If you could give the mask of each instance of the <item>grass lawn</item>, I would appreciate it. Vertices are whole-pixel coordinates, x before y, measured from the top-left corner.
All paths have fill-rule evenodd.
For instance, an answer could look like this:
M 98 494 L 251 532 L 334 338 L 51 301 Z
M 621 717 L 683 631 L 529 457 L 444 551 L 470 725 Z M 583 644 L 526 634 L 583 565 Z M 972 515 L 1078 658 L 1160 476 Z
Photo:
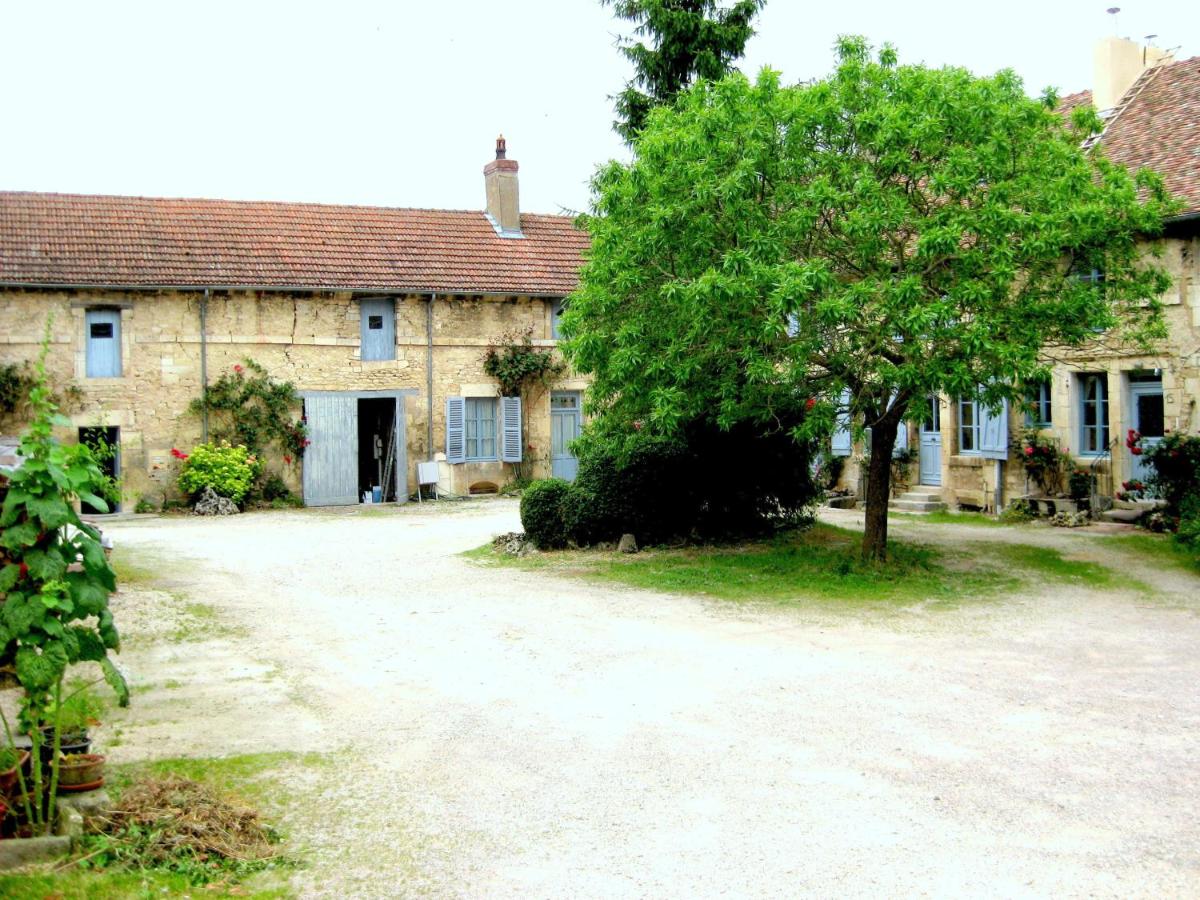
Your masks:
M 763 601 L 789 605 L 816 603 L 839 607 L 926 604 L 953 608 L 965 600 L 985 599 L 1013 592 L 1030 583 L 1064 583 L 1094 587 L 1141 586 L 1099 563 L 1068 558 L 1053 549 L 989 541 L 966 541 L 952 553 L 927 544 L 889 541 L 889 561 L 884 567 L 863 563 L 859 556 L 861 533 L 818 522 L 810 529 L 782 534 L 770 540 L 747 544 L 666 549 L 652 548 L 631 556 L 591 551 L 563 551 L 520 558 L 498 553 L 488 544 L 465 555 L 483 563 L 544 570 L 664 592 L 699 595 L 733 601 Z

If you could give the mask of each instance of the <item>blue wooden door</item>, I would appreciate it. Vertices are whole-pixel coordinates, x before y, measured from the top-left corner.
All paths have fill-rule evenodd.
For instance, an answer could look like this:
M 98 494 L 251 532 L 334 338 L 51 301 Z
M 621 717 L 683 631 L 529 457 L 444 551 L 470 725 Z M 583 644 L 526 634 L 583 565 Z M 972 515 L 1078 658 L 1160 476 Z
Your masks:
M 579 392 L 557 391 L 551 394 L 552 437 L 551 458 L 553 476 L 570 481 L 575 479 L 578 469 L 578 460 L 570 449 L 571 443 L 578 438 L 581 430 L 581 397 Z
M 85 321 L 87 343 L 86 348 L 86 373 L 88 378 L 105 377 L 118 377 L 122 375 L 121 359 L 120 312 L 116 310 L 100 309 L 93 309 L 86 312 Z
M 919 433 L 920 443 L 919 450 L 920 484 L 928 486 L 941 486 L 941 442 L 939 397 L 934 396 L 927 399 L 928 411 L 920 426 Z
M 307 433 L 310 444 L 303 455 L 303 483 L 304 501 L 307 506 L 349 505 L 358 503 L 358 428 L 357 397 L 353 394 L 330 393 L 305 396 L 304 403 Z
M 1164 403 L 1161 379 L 1145 379 L 1132 382 L 1130 386 L 1131 402 L 1131 427 L 1141 434 L 1141 445 L 1144 450 L 1148 450 L 1157 445 L 1163 439 L 1165 426 L 1164 415 Z M 1134 479 L 1145 482 L 1150 474 L 1150 468 L 1145 461 L 1145 456 L 1130 454 L 1131 464 L 1131 474 Z

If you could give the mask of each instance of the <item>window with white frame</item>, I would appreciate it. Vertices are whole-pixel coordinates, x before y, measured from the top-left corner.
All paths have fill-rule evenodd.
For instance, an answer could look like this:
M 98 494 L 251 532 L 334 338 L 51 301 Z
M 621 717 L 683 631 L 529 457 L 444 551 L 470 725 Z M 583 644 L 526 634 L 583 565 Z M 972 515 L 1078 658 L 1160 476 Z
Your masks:
M 464 428 L 465 438 L 465 455 L 467 460 L 497 460 L 497 399 L 493 398 L 465 398 Z
M 1104 373 L 1088 373 L 1079 376 L 1079 398 L 1080 452 L 1085 455 L 1099 455 L 1107 451 L 1109 443 L 1109 399 L 1107 377 Z
M 978 401 L 974 398 L 960 398 L 958 402 L 958 450 L 960 454 L 976 454 L 980 452 L 979 418 Z
M 1040 428 L 1052 425 L 1051 383 L 1048 378 L 1028 384 L 1026 394 L 1026 413 L 1025 417 L 1026 425 L 1030 427 Z

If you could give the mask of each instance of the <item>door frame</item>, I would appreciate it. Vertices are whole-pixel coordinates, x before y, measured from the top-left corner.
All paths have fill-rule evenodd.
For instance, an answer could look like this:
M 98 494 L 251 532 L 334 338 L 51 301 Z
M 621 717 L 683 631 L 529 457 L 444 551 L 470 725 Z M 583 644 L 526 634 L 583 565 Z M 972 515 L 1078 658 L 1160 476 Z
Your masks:
M 408 478 L 407 441 L 407 427 L 404 401 L 406 397 L 414 397 L 419 395 L 418 389 L 352 391 L 298 391 L 301 401 L 323 397 L 336 397 L 355 400 L 354 420 L 356 430 L 358 421 L 357 401 L 363 399 L 393 398 L 396 406 L 394 426 L 396 430 L 394 469 L 394 493 L 399 503 L 408 502 L 407 483 Z M 305 505 L 309 507 L 308 483 L 303 474 L 303 460 L 302 464 L 302 493 Z M 355 461 L 356 471 L 358 463 L 356 455 Z

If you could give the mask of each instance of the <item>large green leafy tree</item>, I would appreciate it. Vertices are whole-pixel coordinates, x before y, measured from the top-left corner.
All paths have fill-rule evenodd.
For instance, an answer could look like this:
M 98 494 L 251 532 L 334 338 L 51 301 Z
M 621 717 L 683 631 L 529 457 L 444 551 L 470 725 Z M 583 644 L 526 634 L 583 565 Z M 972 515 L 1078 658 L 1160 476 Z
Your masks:
M 903 419 L 917 416 L 929 394 L 980 394 L 988 404 L 1018 393 L 1021 383 L 1044 373 L 1043 348 L 1085 344 L 1101 330 L 1146 338 L 1162 332 L 1156 299 L 1169 283 L 1162 271 L 1142 258 L 1140 238 L 1157 233 L 1171 207 L 1160 180 L 1149 172 L 1133 176 L 1080 144 L 1100 123 L 1088 109 L 1065 121 L 1051 96 L 1030 100 L 1013 72 L 981 78 L 961 69 L 898 65 L 891 48 L 874 57 L 862 38 L 841 40 L 838 65 L 830 77 L 788 88 L 767 70 L 752 84 L 738 74 L 690 89 L 674 107 L 653 110 L 630 164 L 609 163 L 594 178 L 590 252 L 563 323 L 572 365 L 595 376 L 589 397 L 612 434 L 637 425 L 669 434 L 699 416 L 727 427 L 746 420 L 790 428 L 800 440 L 826 436 L 847 411 L 856 431 L 872 428 L 864 556 L 885 558 L 891 449 Z M 798 424 L 787 424 L 798 397 L 807 411 Z M 1104 279 L 1078 277 L 1102 270 Z
M 751 23 L 766 0 L 739 0 L 725 9 L 715 0 L 600 0 L 605 5 L 612 5 L 616 16 L 635 24 L 634 33 L 640 38 L 650 38 L 650 43 L 629 39 L 621 42 L 621 52 L 634 66 L 635 76 L 615 99 L 618 118 L 613 127 L 631 145 L 643 128 L 649 112 L 654 106 L 666 103 L 698 79 L 716 80 L 729 73 L 733 61 L 742 55 L 746 43 L 754 33 Z

